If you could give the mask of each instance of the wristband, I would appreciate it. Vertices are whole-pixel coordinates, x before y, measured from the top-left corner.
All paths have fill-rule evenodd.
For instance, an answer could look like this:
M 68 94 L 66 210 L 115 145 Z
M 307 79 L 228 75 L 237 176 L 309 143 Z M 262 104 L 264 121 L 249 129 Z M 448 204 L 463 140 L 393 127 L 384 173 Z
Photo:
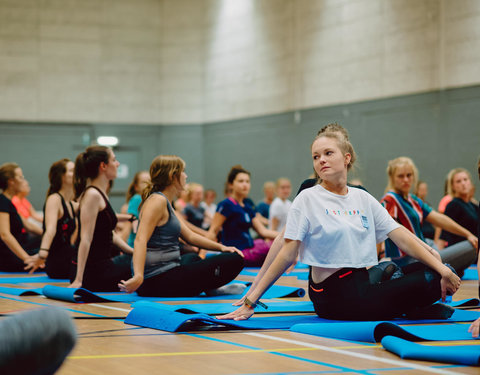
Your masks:
M 127 220 L 130 222 L 132 222 L 138 220 L 138 218 L 133 214 L 131 214 L 131 217 Z
M 268 308 L 268 306 L 260 301 L 258 301 L 255 303 L 254 303 L 250 300 L 247 298 L 245 298 L 244 303 L 244 305 L 253 309 L 258 305 L 265 309 L 266 311 Z

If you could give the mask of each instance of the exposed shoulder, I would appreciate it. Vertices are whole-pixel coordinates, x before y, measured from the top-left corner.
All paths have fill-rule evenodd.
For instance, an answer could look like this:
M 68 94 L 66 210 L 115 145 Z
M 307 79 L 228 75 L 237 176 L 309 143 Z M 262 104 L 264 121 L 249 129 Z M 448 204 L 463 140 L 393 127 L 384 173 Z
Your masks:
M 82 212 L 85 209 L 92 210 L 96 210 L 100 211 L 104 209 L 106 204 L 103 197 L 100 192 L 95 189 L 91 188 L 84 191 L 84 192 L 80 199 L 79 204 L 82 208 Z
M 164 196 L 160 194 L 156 194 L 154 193 L 149 196 L 144 203 L 143 208 L 149 207 L 162 208 L 166 208 L 167 206 L 167 198 Z
M 46 208 L 49 207 L 53 206 L 54 207 L 60 207 L 61 205 L 61 196 L 60 198 L 59 194 L 53 193 L 55 194 L 50 194 L 47 198 L 45 204 Z

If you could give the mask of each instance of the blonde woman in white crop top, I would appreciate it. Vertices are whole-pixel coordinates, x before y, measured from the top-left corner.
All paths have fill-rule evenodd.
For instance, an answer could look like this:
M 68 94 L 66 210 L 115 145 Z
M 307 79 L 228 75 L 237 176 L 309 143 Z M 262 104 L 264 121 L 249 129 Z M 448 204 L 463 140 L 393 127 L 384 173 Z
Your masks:
M 403 315 L 415 317 L 438 313 L 438 308 L 431 308 L 432 304 L 440 298 L 444 300 L 446 295 L 455 293 L 460 285 L 460 279 L 449 267 L 441 263 L 435 253 L 421 244 L 403 227 L 396 223 L 379 203 L 365 191 L 347 186 L 347 172 L 357 157 L 345 131 L 338 131 L 339 125 L 336 131 L 319 132 L 311 147 L 313 166 L 319 178 L 319 184 L 300 193 L 294 201 L 288 215 L 283 247 L 238 310 L 218 318 L 240 320 L 247 319 L 253 315 L 254 308 L 262 295 L 300 255 L 300 260 L 311 266 L 309 281 L 309 295 L 313 302 L 317 314 L 322 318 L 353 320 L 373 320 L 395 318 Z M 376 245 L 388 237 L 420 262 L 404 271 L 404 275 L 394 279 L 387 279 L 377 283 L 370 283 L 367 268 L 377 265 Z M 440 309 L 442 316 L 450 313 Z

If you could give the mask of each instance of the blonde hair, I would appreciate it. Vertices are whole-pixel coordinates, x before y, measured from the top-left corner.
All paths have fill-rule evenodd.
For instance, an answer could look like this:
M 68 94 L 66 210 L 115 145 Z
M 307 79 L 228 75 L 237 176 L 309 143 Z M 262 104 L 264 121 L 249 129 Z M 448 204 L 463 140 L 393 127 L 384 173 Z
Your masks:
M 467 170 L 463 168 L 453 168 L 455 169 L 450 170 L 447 176 L 447 194 L 453 197 L 455 197 L 455 192 L 453 186 L 453 181 L 456 175 L 463 172 L 466 173 L 470 180 L 473 186 L 473 183 L 471 175 L 468 170 Z
M 348 133 L 340 124 L 334 123 L 336 124 L 329 124 L 320 130 L 317 135 L 314 139 L 311 146 L 312 147 L 315 141 L 322 137 L 330 138 L 336 140 L 337 144 L 343 155 L 350 154 L 351 156 L 350 162 L 347 166 L 347 170 L 350 171 L 354 164 L 357 158 L 355 151 L 348 137 Z M 318 177 L 315 171 L 315 173 L 316 177 Z
M 280 183 L 286 182 L 291 185 L 291 181 L 287 178 L 285 177 L 281 177 L 277 179 L 275 185 L 277 188 L 282 184 Z
M 149 172 L 151 180 L 142 193 L 142 204 L 152 193 L 162 191 L 176 180 L 185 169 L 185 161 L 176 155 L 160 155 L 153 159 Z
M 386 171 L 388 179 L 387 182 L 387 186 L 384 192 L 387 192 L 394 189 L 394 183 L 393 181 L 396 170 L 402 166 L 410 166 L 413 171 L 413 181 L 412 186 L 416 186 L 418 178 L 418 170 L 415 165 L 411 158 L 402 156 L 395 159 L 389 161 Z
M 190 203 L 192 195 L 195 189 L 201 188 L 203 191 L 203 187 L 202 185 L 198 183 L 193 182 L 188 184 L 187 193 L 187 199 Z

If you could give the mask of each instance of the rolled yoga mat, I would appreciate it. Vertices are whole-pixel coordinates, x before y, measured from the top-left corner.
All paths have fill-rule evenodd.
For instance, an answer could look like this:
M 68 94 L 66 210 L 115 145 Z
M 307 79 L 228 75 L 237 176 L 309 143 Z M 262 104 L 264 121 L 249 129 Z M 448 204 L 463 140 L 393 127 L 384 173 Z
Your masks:
M 223 299 L 221 300 L 240 299 L 243 295 L 228 295 L 192 297 L 145 297 L 139 296 L 135 293 L 130 294 L 124 293 L 95 293 L 83 288 L 73 288 L 61 287 L 50 285 L 43 287 L 43 293 L 46 297 L 54 299 L 78 303 L 83 302 L 134 302 L 142 300 L 151 301 L 178 301 L 201 300 L 205 301 Z M 300 297 L 305 296 L 305 290 L 301 288 L 273 285 L 262 297 L 267 298 Z
M 171 305 L 159 303 L 143 301 L 139 301 L 132 304 L 132 308 L 137 308 L 137 307 L 154 305 L 159 306 L 166 310 L 180 312 L 186 314 L 191 314 L 200 313 L 212 315 L 226 314 L 235 311 L 239 306 L 234 306 L 230 303 L 212 303 L 190 304 L 181 304 Z M 314 313 L 313 303 L 310 301 L 298 301 L 278 302 L 276 301 L 267 303 L 269 309 L 265 309 L 258 304 L 255 308 L 255 313 Z
M 403 359 L 421 360 L 437 362 L 458 364 L 472 366 L 480 366 L 480 345 L 444 346 L 430 346 L 418 344 L 404 339 L 392 336 L 386 336 L 380 341 L 385 349 L 397 355 Z
M 469 324 L 449 324 L 427 325 L 410 325 L 401 327 L 397 324 L 390 322 L 344 322 L 346 323 L 316 324 L 297 324 L 291 327 L 291 331 L 319 336 L 353 341 L 372 342 L 380 342 L 384 336 L 396 336 L 411 341 L 440 341 L 463 340 L 472 340 L 472 336 L 468 331 Z
M 270 317 L 254 317 L 244 321 L 224 320 L 219 320 L 206 314 L 185 314 L 178 312 L 164 309 L 160 306 L 153 306 L 159 304 L 152 304 L 148 306 L 140 306 L 133 309 L 125 319 L 124 323 L 143 327 L 156 329 L 171 332 L 180 332 L 193 331 L 210 327 L 214 327 L 230 329 L 287 329 L 296 323 L 310 323 L 318 321 L 319 317 L 311 315 L 278 316 Z

